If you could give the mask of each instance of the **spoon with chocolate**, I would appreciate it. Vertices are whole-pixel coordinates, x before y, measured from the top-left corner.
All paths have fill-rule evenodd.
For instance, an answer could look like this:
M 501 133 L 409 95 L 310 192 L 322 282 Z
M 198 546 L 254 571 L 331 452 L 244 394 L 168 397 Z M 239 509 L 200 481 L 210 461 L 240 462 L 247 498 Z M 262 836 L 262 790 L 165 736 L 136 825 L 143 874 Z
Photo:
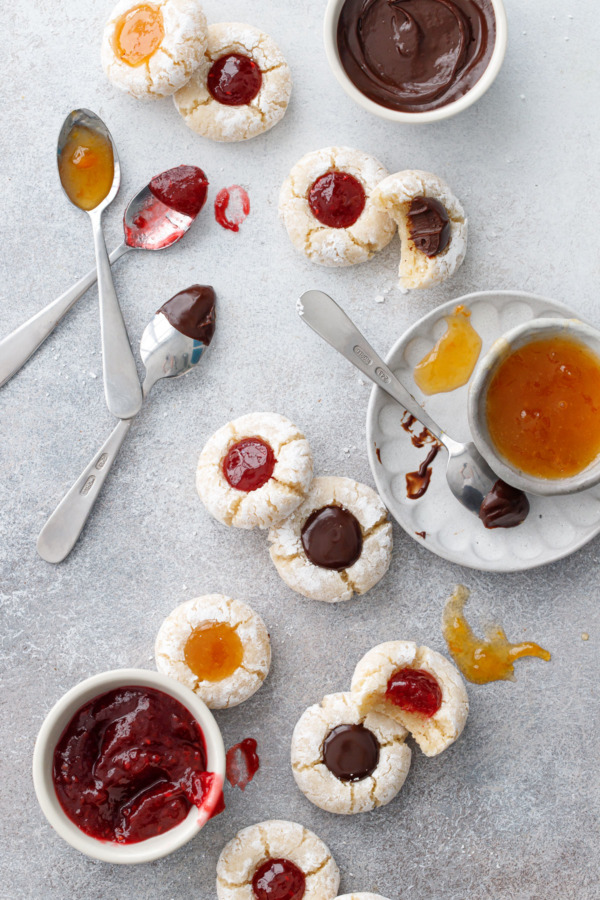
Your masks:
M 505 484 L 490 468 L 472 442 L 460 443 L 451 438 L 428 414 L 402 384 L 369 344 L 346 314 L 331 297 L 320 291 L 312 290 L 303 294 L 298 303 L 297 309 L 300 316 L 316 333 L 347 359 L 374 383 L 395 400 L 424 427 L 437 442 L 418 474 L 428 480 L 427 466 L 441 444 L 449 452 L 446 476 L 450 491 L 462 505 L 479 518 L 487 528 L 507 528 L 522 524 L 529 512 L 529 502 L 523 492 Z
M 216 321 L 216 296 L 211 286 L 193 285 L 174 296 L 159 309 L 144 331 L 140 345 L 140 353 L 146 372 L 142 387 L 144 401 L 157 380 L 182 376 L 198 365 L 213 338 Z M 38 536 L 37 551 L 46 562 L 58 563 L 65 559 L 77 541 L 132 423 L 134 418 L 121 419 L 105 443 L 99 450 L 49 518 Z
M 185 235 L 205 204 L 209 183 L 203 171 L 196 166 L 182 165 L 163 172 L 156 176 L 130 201 L 123 218 L 124 240 L 109 256 L 111 266 L 131 250 L 162 250 L 176 243 Z M 60 321 L 97 280 L 97 271 L 95 267 L 63 294 L 7 336 L 0 341 L 0 388 L 18 372 L 52 332 Z

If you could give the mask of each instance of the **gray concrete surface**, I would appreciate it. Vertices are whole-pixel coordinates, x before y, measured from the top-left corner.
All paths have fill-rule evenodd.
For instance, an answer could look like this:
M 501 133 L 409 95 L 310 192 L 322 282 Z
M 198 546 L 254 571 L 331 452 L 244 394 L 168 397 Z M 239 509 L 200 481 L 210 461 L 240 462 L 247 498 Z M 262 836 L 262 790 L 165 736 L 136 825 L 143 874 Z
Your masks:
M 225 421 L 247 411 L 272 408 L 302 425 L 313 446 L 317 473 L 348 475 L 372 484 L 363 440 L 368 387 L 295 317 L 294 300 L 306 288 L 321 287 L 340 299 L 377 346 L 386 349 L 411 322 L 443 301 L 472 290 L 512 288 L 534 291 L 568 303 L 599 324 L 598 139 L 600 120 L 598 13 L 592 0 L 507 0 L 511 41 L 504 68 L 491 92 L 462 116 L 435 126 L 395 127 L 356 109 L 329 74 L 320 37 L 325 0 L 205 0 L 209 19 L 250 21 L 273 35 L 288 57 L 296 85 L 287 117 L 272 132 L 245 145 L 214 145 L 188 131 L 169 101 L 139 104 L 107 84 L 99 63 L 99 42 L 111 0 L 25 0 L 4 10 L 1 154 L 3 173 L 0 333 L 5 334 L 70 285 L 92 262 L 91 232 L 85 216 L 71 209 L 58 186 L 53 149 L 63 117 L 74 106 L 89 106 L 105 118 L 119 147 L 123 173 L 122 191 L 105 219 L 109 246 L 118 244 L 123 203 L 154 174 L 184 161 L 205 167 L 212 191 L 238 181 L 249 189 L 253 212 L 238 235 L 222 231 L 208 210 L 184 242 L 160 255 L 131 255 L 118 266 L 117 286 L 134 345 L 152 314 L 171 295 L 194 281 L 213 283 L 220 297 L 218 337 L 201 370 L 181 381 L 159 385 L 127 442 L 81 543 L 65 563 L 54 568 L 38 559 L 34 542 L 42 523 L 113 426 L 103 399 L 96 296 L 93 290 L 15 380 L 0 391 L 0 576 L 2 672 L 0 750 L 0 897 L 93 900 L 213 900 L 217 854 L 240 827 L 271 817 L 295 818 L 328 842 L 342 871 L 342 889 L 377 891 L 394 900 L 598 899 L 599 546 L 597 541 L 565 561 L 528 574 L 505 576 L 475 573 L 437 559 L 396 528 L 393 565 L 386 579 L 366 597 L 339 607 L 306 601 L 286 589 L 269 561 L 264 534 L 227 530 L 209 519 L 194 491 L 195 461 L 206 438 Z M 258 736 L 262 770 L 245 793 L 227 791 L 228 810 L 180 852 L 156 864 L 123 870 L 92 862 L 68 847 L 50 829 L 36 804 L 30 773 L 33 741 L 47 710 L 69 687 L 93 673 L 120 666 L 153 667 L 153 639 L 163 617 L 183 599 L 218 590 L 248 601 L 264 616 L 273 637 L 272 675 L 251 702 L 217 716 L 227 745 L 249 735 Z M 444 651 L 439 621 L 444 600 L 458 580 L 472 587 L 471 619 L 499 618 L 510 637 L 535 639 L 554 653 L 550 665 L 533 659 L 518 663 L 518 682 L 470 688 L 471 714 L 463 739 L 437 760 L 416 754 L 406 787 L 391 806 L 365 816 L 338 819 L 311 806 L 295 788 L 289 764 L 290 733 L 300 713 L 325 693 L 347 688 L 356 661 L 371 646 L 388 637 L 412 638 Z M 446 177 L 468 210 L 472 231 L 467 261 L 452 282 L 414 297 L 391 292 L 381 304 L 375 300 L 394 279 L 398 248 L 396 241 L 373 262 L 351 270 L 328 272 L 295 254 L 275 216 L 279 185 L 296 159 L 307 151 L 338 142 L 376 153 L 391 171 L 407 167 L 427 168 Z

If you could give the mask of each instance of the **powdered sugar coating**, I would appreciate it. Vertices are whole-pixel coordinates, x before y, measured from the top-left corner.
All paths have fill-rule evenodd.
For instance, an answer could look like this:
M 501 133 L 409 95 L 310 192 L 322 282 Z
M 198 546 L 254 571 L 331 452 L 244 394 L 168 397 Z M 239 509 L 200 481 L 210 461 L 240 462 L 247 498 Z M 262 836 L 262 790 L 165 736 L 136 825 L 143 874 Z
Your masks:
M 271 653 L 269 634 L 261 617 L 247 604 L 221 594 L 209 594 L 185 602 L 172 611 L 160 626 L 155 645 L 155 658 L 158 671 L 184 684 L 192 690 L 212 709 L 230 708 L 244 702 L 260 688 L 270 669 Z M 225 623 L 234 628 L 243 645 L 243 657 L 241 665 L 233 674 L 217 683 L 199 679 L 185 662 L 184 652 L 187 641 L 196 628 L 209 623 Z
M 172 95 L 188 81 L 203 58 L 207 43 L 207 24 L 205 14 L 198 0 L 163 0 L 157 3 L 142 3 L 137 0 L 120 0 L 112 11 L 103 33 L 101 52 L 102 65 L 107 76 L 115 85 L 138 99 L 146 99 Z M 133 67 L 118 59 L 114 50 L 115 33 L 118 21 L 121 16 L 141 5 L 153 6 L 160 9 L 163 18 L 164 36 L 160 46 L 147 61 L 138 66 Z
M 279 574 L 290 588 L 308 598 L 328 602 L 350 600 L 354 593 L 363 594 L 374 586 L 385 574 L 391 561 L 392 545 L 392 526 L 388 519 L 386 507 L 373 489 L 350 479 L 341 477 L 318 477 L 313 480 L 305 500 L 283 523 L 272 528 L 269 534 L 270 554 Z M 301 532 L 306 521 L 313 512 L 329 505 L 341 506 L 350 511 L 358 521 L 362 532 L 363 544 L 361 555 L 354 565 L 341 571 L 322 568 L 310 562 L 302 546 Z
M 449 187 L 442 179 L 432 173 L 416 170 L 406 170 L 391 175 L 382 181 L 373 192 L 372 201 L 376 208 L 389 214 L 397 222 L 401 243 L 401 255 L 399 271 L 400 288 L 406 290 L 431 287 L 444 281 L 453 275 L 461 265 L 466 255 L 468 223 L 462 206 Z M 450 240 L 446 248 L 435 256 L 429 257 L 416 247 L 411 239 L 408 224 L 408 212 L 411 201 L 418 196 L 431 197 L 439 201 L 445 208 L 450 220 Z
M 372 203 L 371 196 L 378 183 L 387 177 L 388 172 L 377 159 L 361 151 L 346 147 L 332 146 L 306 154 L 298 161 L 281 187 L 279 200 L 279 212 L 293 245 L 313 262 L 330 267 L 353 265 L 367 261 L 390 242 L 396 230 L 394 222 L 387 213 L 382 211 Z M 347 172 L 360 182 L 365 192 L 366 201 L 364 209 L 355 224 L 348 228 L 331 228 L 319 222 L 313 214 L 308 201 L 308 193 L 316 180 L 330 171 Z
M 268 820 L 243 829 L 224 847 L 217 864 L 217 900 L 256 900 L 251 882 L 257 868 L 269 859 L 283 858 L 292 862 L 302 870 L 306 879 L 306 887 L 303 900 L 334 900 L 338 890 L 340 878 L 338 869 L 327 846 L 313 833 L 299 824 L 283 820 Z
M 313 463 L 310 447 L 304 435 L 285 417 L 275 413 L 263 412 L 245 415 L 225 425 L 211 437 L 200 454 L 196 480 L 197 491 L 209 512 L 219 521 L 227 525 L 247 529 L 257 527 L 266 528 L 279 523 L 294 511 L 304 499 L 312 479 Z M 262 487 L 250 492 L 244 492 L 230 486 L 223 473 L 223 461 L 232 446 L 243 439 L 257 436 L 272 447 L 276 460 L 272 478 Z
M 250 139 L 270 129 L 282 119 L 287 109 L 292 89 L 291 73 L 282 53 L 271 37 L 252 26 L 240 23 L 222 23 L 209 26 L 207 48 L 200 63 L 189 82 L 174 97 L 175 106 L 189 128 L 203 136 L 219 142 L 236 142 Z M 214 62 L 224 56 L 234 53 L 241 54 L 253 58 L 262 72 L 262 85 L 256 97 L 248 105 L 228 106 L 220 103 L 212 97 L 207 88 L 207 80 L 210 69 Z
M 453 743 L 462 733 L 468 716 L 469 702 L 465 684 L 457 668 L 442 655 L 426 647 L 407 641 L 391 641 L 376 646 L 361 659 L 356 668 L 352 680 L 351 688 L 361 713 L 376 711 L 389 716 L 407 728 L 426 756 L 436 756 Z M 442 691 L 442 703 L 440 709 L 430 718 L 414 713 L 408 713 L 386 700 L 385 695 L 389 679 L 398 670 L 405 667 L 424 670 L 434 676 Z
M 309 707 L 297 722 L 292 736 L 291 755 L 292 769 L 296 783 L 307 799 L 320 808 L 330 812 L 345 815 L 369 811 L 390 802 L 403 786 L 410 766 L 411 752 L 405 741 L 408 734 L 406 729 L 388 716 L 373 712 L 362 714 L 353 695 L 348 692 L 324 696 L 320 704 Z M 338 726 L 361 724 L 376 736 L 380 749 L 378 766 L 370 776 L 355 782 L 340 781 L 325 765 L 322 758 L 323 744 L 329 733 Z

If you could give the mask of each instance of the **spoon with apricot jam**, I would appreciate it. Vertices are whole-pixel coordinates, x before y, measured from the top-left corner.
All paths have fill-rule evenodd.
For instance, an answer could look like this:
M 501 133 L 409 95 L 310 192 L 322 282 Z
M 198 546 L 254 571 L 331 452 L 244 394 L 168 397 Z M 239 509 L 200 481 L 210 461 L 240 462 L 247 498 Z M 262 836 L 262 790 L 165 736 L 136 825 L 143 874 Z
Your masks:
M 57 153 L 58 169 L 63 190 L 73 205 L 88 213 L 92 225 L 98 280 L 104 389 L 108 410 L 118 418 L 128 418 L 135 415 L 142 406 L 142 394 L 135 362 L 114 285 L 102 228 L 101 215 L 117 194 L 120 184 L 120 169 L 116 148 L 107 127 L 99 117 L 89 110 L 79 108 L 68 115 L 59 134 Z
M 124 240 L 109 256 L 111 266 L 132 249 L 162 250 L 176 243 L 185 235 L 205 204 L 208 188 L 208 181 L 203 171 L 197 166 L 182 165 L 159 173 L 130 202 L 124 214 Z M 18 372 L 52 332 L 60 321 L 97 280 L 97 271 L 95 267 L 68 290 L 0 341 L 0 388 Z
M 419 404 L 370 345 L 339 305 L 323 291 L 311 290 L 303 294 L 298 302 L 297 312 L 307 325 L 422 424 L 439 446 L 443 445 L 448 453 L 446 477 L 449 489 L 459 502 L 482 521 L 485 527 L 515 527 L 523 522 L 529 511 L 529 503 L 524 493 L 505 485 L 492 470 L 472 442 L 461 443 L 451 438 Z M 502 506 L 491 516 L 488 509 L 489 505 Z

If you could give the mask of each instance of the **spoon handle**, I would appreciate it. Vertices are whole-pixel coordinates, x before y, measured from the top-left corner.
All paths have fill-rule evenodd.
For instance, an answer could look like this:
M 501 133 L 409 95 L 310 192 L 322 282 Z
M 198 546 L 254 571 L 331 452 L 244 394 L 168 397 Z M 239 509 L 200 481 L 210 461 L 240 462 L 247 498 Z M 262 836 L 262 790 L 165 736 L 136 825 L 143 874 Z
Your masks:
M 68 290 L 0 341 L 0 388 L 18 372 L 52 332 L 56 326 L 66 314 L 83 295 L 97 281 L 97 271 L 95 267 Z M 114 264 L 118 259 L 131 249 L 127 244 L 123 243 L 110 254 L 110 265 Z
M 104 240 L 101 221 L 101 210 L 96 209 L 90 212 L 94 238 L 98 278 L 104 387 L 107 406 L 111 413 L 119 419 L 127 419 L 137 414 L 142 406 L 142 393 L 135 361 L 113 282 L 110 264 Z
M 437 423 L 431 418 L 402 384 L 370 345 L 346 314 L 333 299 L 323 292 L 312 290 L 303 294 L 299 301 L 297 309 L 300 316 L 310 327 L 373 382 L 387 393 L 410 413 L 442 443 L 448 443 L 447 437 Z
M 131 427 L 132 419 L 120 420 L 109 437 L 48 519 L 38 537 L 37 548 L 39 555 L 49 563 L 59 563 L 71 552 L 82 531 L 122 444 Z

